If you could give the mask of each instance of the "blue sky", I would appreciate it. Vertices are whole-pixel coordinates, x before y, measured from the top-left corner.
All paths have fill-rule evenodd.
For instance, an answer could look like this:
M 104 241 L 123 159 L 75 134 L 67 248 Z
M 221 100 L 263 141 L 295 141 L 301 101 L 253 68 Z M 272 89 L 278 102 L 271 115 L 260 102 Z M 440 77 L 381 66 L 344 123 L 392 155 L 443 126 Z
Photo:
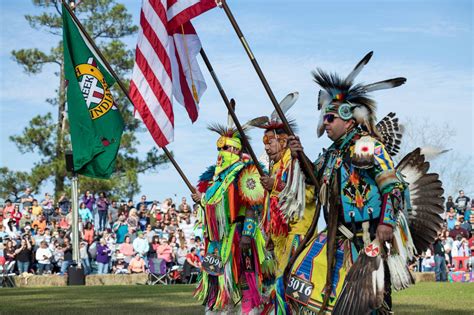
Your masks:
M 316 100 L 318 90 L 312 81 L 310 72 L 317 67 L 345 74 L 369 51 L 375 51 L 372 60 L 359 76 L 359 80 L 367 83 L 403 75 L 408 79 L 405 85 L 396 89 L 375 92 L 374 97 L 379 102 L 378 118 L 393 110 L 402 118 L 411 117 L 414 123 L 428 121 L 435 127 L 448 123 L 456 132 L 456 136 L 442 144 L 453 149 L 452 154 L 472 159 L 474 150 L 473 71 L 473 6 L 471 1 L 274 1 L 240 0 L 228 2 L 277 98 L 281 99 L 289 92 L 300 91 L 300 98 L 289 114 L 297 120 L 305 152 L 314 158 L 329 142 L 326 138 L 316 138 L 315 127 L 317 121 Z M 31 29 L 24 18 L 24 14 L 33 14 L 38 10 L 29 0 L 0 1 L 1 32 L 0 37 L 0 144 L 1 152 L 0 165 L 19 170 L 29 170 L 38 157 L 32 154 L 21 154 L 7 138 L 12 135 L 19 134 L 33 116 L 54 110 L 44 99 L 53 96 L 58 82 L 53 73 L 58 70 L 52 66 L 46 66 L 41 74 L 28 77 L 10 57 L 10 50 L 35 47 L 47 50 L 59 39 L 42 31 Z M 237 100 L 237 114 L 242 122 L 257 116 L 270 114 L 273 108 L 223 11 L 216 8 L 192 21 L 228 96 Z M 203 64 L 202 69 L 207 81 L 208 89 L 201 101 L 200 119 L 192 125 L 180 105 L 175 105 L 175 142 L 169 146 L 191 181 L 195 182 L 202 171 L 216 159 L 215 142 L 218 137 L 205 129 L 207 123 L 227 121 L 225 107 Z M 157 172 L 140 175 L 141 190 L 152 199 L 189 195 L 186 187 L 170 164 Z M 137 25 L 141 1 L 122 1 L 133 15 Z M 263 153 L 260 131 L 251 131 L 252 143 L 257 155 Z M 147 152 L 154 144 L 150 136 L 144 132 L 141 136 L 140 152 Z M 136 37 L 125 39 L 131 48 L 135 46 Z M 473 163 L 464 170 L 474 176 Z M 51 192 L 52 184 L 47 184 L 42 190 Z M 467 192 L 474 192 L 474 188 L 465 188 Z M 443 138 L 443 131 L 439 130 L 439 138 Z

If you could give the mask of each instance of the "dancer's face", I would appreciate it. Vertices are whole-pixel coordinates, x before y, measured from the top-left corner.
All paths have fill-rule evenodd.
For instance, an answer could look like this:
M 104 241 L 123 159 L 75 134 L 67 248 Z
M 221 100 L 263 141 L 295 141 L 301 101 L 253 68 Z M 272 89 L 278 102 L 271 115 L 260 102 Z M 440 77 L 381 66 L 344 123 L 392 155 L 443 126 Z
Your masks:
M 335 141 L 342 137 L 354 124 L 354 121 L 352 120 L 345 121 L 340 118 L 335 114 L 327 114 L 324 118 L 324 124 L 325 130 L 328 136 L 331 140 Z

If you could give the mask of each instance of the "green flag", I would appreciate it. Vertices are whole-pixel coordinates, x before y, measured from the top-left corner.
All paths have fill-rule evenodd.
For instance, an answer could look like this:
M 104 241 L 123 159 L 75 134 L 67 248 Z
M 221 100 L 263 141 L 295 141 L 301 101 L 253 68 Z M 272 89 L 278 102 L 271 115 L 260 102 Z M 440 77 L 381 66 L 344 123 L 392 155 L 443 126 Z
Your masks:
M 114 103 L 110 88 L 115 82 L 114 78 L 107 70 L 102 61 L 97 55 L 63 4 L 62 12 L 63 26 L 64 67 L 67 89 L 67 104 L 74 163 L 74 168 L 77 173 L 90 177 L 103 178 L 109 178 L 114 171 L 116 158 L 120 144 L 121 137 L 124 127 L 124 122 L 118 109 Z

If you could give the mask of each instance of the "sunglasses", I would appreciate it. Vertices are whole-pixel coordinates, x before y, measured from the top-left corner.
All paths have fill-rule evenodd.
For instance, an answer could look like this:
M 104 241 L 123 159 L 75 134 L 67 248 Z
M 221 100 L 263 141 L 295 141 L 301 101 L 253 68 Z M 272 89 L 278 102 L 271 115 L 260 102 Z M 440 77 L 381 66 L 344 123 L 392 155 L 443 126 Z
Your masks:
M 332 123 L 335 119 L 336 118 L 340 117 L 334 114 L 327 114 L 323 116 L 323 121 L 327 121 L 328 123 Z
M 231 147 L 232 146 L 224 145 L 223 147 L 217 148 L 218 151 L 222 151 L 222 150 L 226 151 L 230 149 Z

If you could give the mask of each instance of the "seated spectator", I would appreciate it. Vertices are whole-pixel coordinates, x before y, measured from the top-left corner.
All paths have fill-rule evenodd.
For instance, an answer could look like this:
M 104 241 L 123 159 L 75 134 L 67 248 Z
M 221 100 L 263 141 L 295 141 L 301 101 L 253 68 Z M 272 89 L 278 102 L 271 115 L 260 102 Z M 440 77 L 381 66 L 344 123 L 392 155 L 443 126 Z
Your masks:
M 434 257 L 432 254 L 430 249 L 427 249 L 425 253 L 424 257 L 422 261 L 422 272 L 430 272 L 434 271 L 435 263 Z
M 100 238 L 100 243 L 97 247 L 97 255 L 96 260 L 98 268 L 98 274 L 108 274 L 109 272 L 109 265 L 111 249 L 109 249 L 104 238 Z
M 113 266 L 113 270 L 112 268 L 114 274 L 128 274 L 129 272 L 127 268 L 127 265 L 125 261 L 125 256 L 121 253 L 119 253 L 116 258 L 118 258 L 117 259 Z
M 130 272 L 131 273 L 144 273 L 145 271 L 145 261 L 141 256 L 139 253 L 136 253 L 134 257 L 132 259 L 129 264 L 128 269 Z
M 16 259 L 16 249 L 13 241 L 11 240 L 7 240 L 5 247 L 3 250 L 3 255 L 5 258 L 7 263 L 8 262 L 15 261 Z
M 461 227 L 461 223 L 458 221 L 457 221 L 453 230 L 450 231 L 449 236 L 454 239 L 457 239 L 457 236 L 460 235 L 465 238 L 468 239 L 469 237 L 469 232 L 464 229 Z
M 189 253 L 187 248 L 186 243 L 181 243 L 176 255 L 177 257 L 177 263 L 182 266 L 186 260 L 188 253 Z
M 470 251 L 468 242 L 466 238 L 464 238 L 459 234 L 458 234 L 455 241 L 453 243 L 452 252 L 452 256 L 453 258 L 458 257 L 469 257 L 470 255 Z
M 42 215 L 40 215 L 37 220 L 33 221 L 32 226 L 32 228 L 40 232 L 43 231 L 46 227 L 47 223 L 45 217 Z
M 53 255 L 51 261 L 51 271 L 54 272 L 60 272 L 62 264 L 63 264 L 64 258 L 63 244 L 61 244 L 56 240 L 50 244 L 49 248 L 51 251 Z
M 458 219 L 461 228 L 466 230 L 470 235 L 471 232 L 471 228 L 472 230 L 471 224 L 468 222 L 464 220 L 466 219 L 462 216 L 461 215 Z
M 121 245 L 120 243 L 119 249 L 120 253 L 121 253 L 126 257 L 124 258 L 127 263 L 129 263 L 132 258 L 135 254 L 135 252 L 132 244 L 131 243 L 131 239 L 129 235 L 125 236 L 125 240 Z
M 58 222 L 60 221 L 62 217 L 61 212 L 59 207 L 54 207 L 54 209 L 53 213 L 49 218 L 49 222 L 54 221 Z
M 10 239 L 15 240 L 17 240 L 19 237 L 19 232 L 16 227 L 16 224 L 14 219 L 8 219 L 9 218 L 5 219 L 4 222 L 5 224 L 5 220 L 7 220 L 6 226 L 5 227 L 5 231 Z
M 23 231 L 26 225 L 30 225 L 30 229 L 31 227 L 32 218 L 30 213 L 25 213 L 22 217 L 19 224 L 22 231 Z
M 70 227 L 70 220 L 68 218 L 69 213 L 67 216 L 62 216 L 60 221 L 58 225 L 59 225 L 60 228 L 64 230 L 68 230 Z
M 51 267 L 51 259 L 53 255 L 46 242 L 42 241 L 39 248 L 37 249 L 36 254 L 36 260 L 38 261 L 37 270 L 37 274 L 42 275 L 45 271 L 49 273 L 50 273 Z
M 12 214 L 11 212 L 11 220 L 12 218 L 15 222 L 15 226 L 18 231 L 20 228 L 20 221 L 22 217 L 23 216 L 21 212 L 20 213 L 19 205 L 15 205 L 13 212 Z
M 2 239 L 2 240 L 6 238 L 8 235 L 5 230 L 5 226 L 4 228 L 3 224 L 0 224 L 0 239 Z
M 147 224 L 144 233 L 146 238 L 149 243 L 151 243 L 154 237 L 155 235 L 156 237 L 156 232 L 152 229 L 152 225 L 151 224 Z
M 129 228 L 126 222 L 125 221 L 125 215 L 121 214 L 120 213 L 118 220 L 118 222 L 114 223 L 112 230 L 116 233 L 116 238 L 117 244 L 121 244 L 123 243 L 128 232 Z
M 188 282 L 192 272 L 199 272 L 201 267 L 201 263 L 198 257 L 195 252 L 196 252 L 196 248 L 192 247 L 194 248 L 191 248 L 190 252 L 186 257 L 183 268 L 184 278 L 186 283 Z
M 168 267 L 172 266 L 173 262 L 173 252 L 172 247 L 168 244 L 168 240 L 166 239 L 162 239 L 161 243 L 162 244 L 158 246 L 157 251 L 157 255 L 159 259 L 161 259 L 165 260 Z
M 156 234 L 155 236 L 153 236 L 152 240 L 150 243 L 148 255 L 149 258 L 157 258 L 157 251 L 158 247 L 160 244 L 159 238 Z

